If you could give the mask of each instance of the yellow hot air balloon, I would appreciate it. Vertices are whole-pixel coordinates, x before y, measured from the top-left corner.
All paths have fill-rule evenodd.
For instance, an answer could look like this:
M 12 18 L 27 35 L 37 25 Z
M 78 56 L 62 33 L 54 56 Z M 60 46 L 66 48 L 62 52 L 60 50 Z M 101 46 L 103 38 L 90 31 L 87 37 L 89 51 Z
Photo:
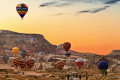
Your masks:
M 12 50 L 12 51 L 16 56 L 19 52 L 19 48 L 18 47 L 14 47 Z

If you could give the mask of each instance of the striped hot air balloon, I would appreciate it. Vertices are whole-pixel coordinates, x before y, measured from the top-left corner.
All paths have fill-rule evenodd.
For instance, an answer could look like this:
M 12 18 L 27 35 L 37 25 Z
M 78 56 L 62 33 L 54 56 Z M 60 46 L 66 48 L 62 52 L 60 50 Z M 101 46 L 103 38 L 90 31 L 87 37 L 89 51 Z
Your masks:
M 19 67 L 20 66 L 22 70 L 26 67 L 26 62 L 22 60 L 21 59 L 20 63 Z
M 32 68 L 35 62 L 33 59 L 28 59 L 26 62 L 27 66 L 30 68 Z
M 59 61 L 56 63 L 56 67 L 60 70 L 62 70 L 65 64 L 63 61 Z
M 21 64 L 20 63 L 21 60 L 17 58 L 13 58 L 15 59 L 12 59 L 12 63 L 17 67 Z
M 23 19 L 23 18 L 27 12 L 28 10 L 28 6 L 26 4 L 22 3 L 21 3 L 17 5 L 16 8 L 17 11 L 21 18 Z
M 71 47 L 71 44 L 69 42 L 65 42 L 63 45 L 64 50 L 67 52 L 68 52 Z

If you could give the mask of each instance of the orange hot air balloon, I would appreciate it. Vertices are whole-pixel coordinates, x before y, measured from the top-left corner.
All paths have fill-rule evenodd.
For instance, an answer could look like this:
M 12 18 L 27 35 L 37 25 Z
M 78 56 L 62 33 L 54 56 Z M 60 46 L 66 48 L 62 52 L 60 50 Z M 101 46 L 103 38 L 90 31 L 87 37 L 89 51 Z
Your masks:
M 14 47 L 12 50 L 12 51 L 16 56 L 19 52 L 19 48 L 18 47 Z
M 31 56 L 30 55 L 30 51 L 28 50 L 26 50 L 27 54 L 27 57 Z

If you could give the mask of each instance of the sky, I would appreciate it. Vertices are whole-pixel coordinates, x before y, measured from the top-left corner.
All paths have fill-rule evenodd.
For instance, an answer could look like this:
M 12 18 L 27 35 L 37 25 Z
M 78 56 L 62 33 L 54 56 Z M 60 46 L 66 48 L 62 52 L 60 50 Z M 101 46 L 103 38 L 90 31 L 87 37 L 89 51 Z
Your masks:
M 120 0 L 0 0 L 0 25 L 0 29 L 10 30 L 19 32 L 24 33 L 36 33 L 44 35 L 45 38 L 50 42 L 55 45 L 58 45 L 65 42 L 70 42 L 72 46 L 71 49 L 80 52 L 86 53 L 86 52 L 90 53 L 94 53 L 98 54 L 103 55 L 109 54 L 113 49 L 117 50 L 120 49 Z M 22 21 L 16 10 L 16 6 L 20 3 L 24 3 L 29 6 L 28 7 L 28 11 L 23 20 Z

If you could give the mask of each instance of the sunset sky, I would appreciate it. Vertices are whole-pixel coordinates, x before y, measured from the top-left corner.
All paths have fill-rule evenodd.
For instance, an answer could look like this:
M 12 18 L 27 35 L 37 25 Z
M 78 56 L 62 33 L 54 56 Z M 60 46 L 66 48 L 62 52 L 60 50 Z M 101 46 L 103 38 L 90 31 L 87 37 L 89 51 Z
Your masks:
M 86 52 L 99 54 L 104 55 L 108 54 L 114 49 L 120 49 L 120 0 L 0 0 L 0 29 L 4 29 L 25 33 L 38 33 L 44 35 L 44 36 L 47 40 L 53 44 L 58 45 L 67 41 L 71 43 L 72 45 L 71 49 L 80 52 Z M 28 12 L 25 16 L 23 20 L 22 21 L 16 10 L 16 5 L 20 3 L 24 3 L 28 5 Z

